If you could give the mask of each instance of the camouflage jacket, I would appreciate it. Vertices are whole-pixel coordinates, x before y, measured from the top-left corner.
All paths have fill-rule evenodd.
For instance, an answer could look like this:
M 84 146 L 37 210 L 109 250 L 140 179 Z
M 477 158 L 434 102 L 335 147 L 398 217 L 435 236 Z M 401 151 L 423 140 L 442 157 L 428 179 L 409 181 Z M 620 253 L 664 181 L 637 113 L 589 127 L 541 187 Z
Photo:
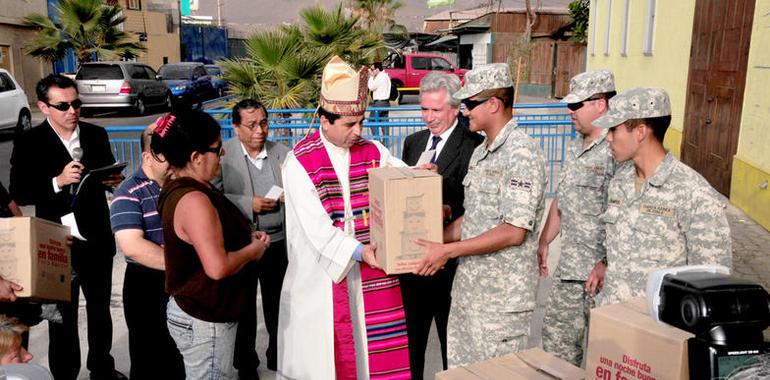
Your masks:
M 467 239 L 477 236 L 503 223 L 507 223 L 528 231 L 524 242 L 519 246 L 511 246 L 492 253 L 459 258 L 452 293 L 453 305 L 477 310 L 492 311 L 526 311 L 534 309 L 537 280 L 536 250 L 538 238 L 537 233 L 544 207 L 544 191 L 546 183 L 546 159 L 536 141 L 517 128 L 515 121 L 511 119 L 488 148 L 485 141 L 476 148 L 470 160 L 469 169 L 463 183 L 465 190 L 465 214 L 462 223 L 462 238 Z
M 607 131 L 603 129 L 601 134 L 586 148 L 582 148 L 584 138 L 580 137 L 571 143 L 567 149 L 564 166 L 561 172 L 557 194 L 558 206 L 560 213 L 561 253 L 555 277 L 565 280 L 586 280 L 597 261 L 604 257 L 604 225 L 598 217 L 606 210 L 607 189 L 608 184 L 614 173 L 616 165 L 609 152 L 608 144 L 605 138 Z
M 732 256 L 730 230 L 726 216 L 725 207 L 716 191 L 696 172 L 668 153 L 654 173 L 641 187 L 638 194 L 635 189 L 635 169 L 632 162 L 625 162 L 617 171 L 609 186 L 607 211 L 600 217 L 606 226 L 606 246 L 608 265 L 604 287 L 597 300 L 598 305 L 626 301 L 632 298 L 644 297 L 648 273 L 655 270 L 683 265 L 716 264 L 730 267 Z

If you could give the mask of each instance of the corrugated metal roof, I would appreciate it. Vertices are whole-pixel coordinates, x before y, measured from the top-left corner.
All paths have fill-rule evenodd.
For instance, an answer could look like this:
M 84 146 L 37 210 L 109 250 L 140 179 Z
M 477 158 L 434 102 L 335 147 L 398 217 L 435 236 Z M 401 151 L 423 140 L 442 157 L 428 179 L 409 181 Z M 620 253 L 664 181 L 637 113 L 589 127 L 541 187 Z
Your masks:
M 459 20 L 459 21 L 476 19 L 490 13 L 498 12 L 497 6 L 483 6 L 470 9 L 460 10 L 446 10 L 428 17 L 423 20 L 428 21 L 437 21 L 450 20 L 450 15 L 452 20 Z M 541 14 L 569 14 L 568 7 L 572 0 L 543 0 L 542 5 L 537 11 Z M 524 0 L 504 0 L 502 6 L 499 10 L 500 13 L 522 13 L 526 12 L 526 6 Z M 533 7 L 537 4 L 532 4 Z

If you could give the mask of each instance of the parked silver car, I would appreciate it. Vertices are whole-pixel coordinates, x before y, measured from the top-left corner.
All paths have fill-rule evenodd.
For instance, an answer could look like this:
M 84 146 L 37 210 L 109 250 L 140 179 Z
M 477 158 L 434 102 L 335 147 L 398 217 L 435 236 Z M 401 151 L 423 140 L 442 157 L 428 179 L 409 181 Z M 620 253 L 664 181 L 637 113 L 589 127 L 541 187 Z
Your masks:
M 0 128 L 15 128 L 18 133 L 31 127 L 31 118 L 30 107 L 27 100 L 27 96 L 19 84 L 6 70 L 0 68 Z
M 161 106 L 170 107 L 172 98 L 171 93 L 166 85 L 157 78 L 157 73 L 147 65 L 135 62 L 116 62 L 98 62 L 84 63 L 78 71 L 75 77 L 82 102 L 82 111 L 87 112 L 102 108 L 120 108 L 131 107 L 140 115 L 145 114 L 149 106 Z

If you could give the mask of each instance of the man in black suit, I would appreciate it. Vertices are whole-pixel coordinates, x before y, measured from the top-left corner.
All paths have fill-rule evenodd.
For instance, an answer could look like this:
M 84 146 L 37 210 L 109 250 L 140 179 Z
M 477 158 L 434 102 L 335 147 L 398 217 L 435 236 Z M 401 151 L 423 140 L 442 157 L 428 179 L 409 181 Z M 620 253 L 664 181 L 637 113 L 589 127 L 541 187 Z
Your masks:
M 467 172 L 470 158 L 474 150 L 483 140 L 483 136 L 469 131 L 466 118 L 458 118 L 461 103 L 450 96 L 460 89 L 460 81 L 454 74 L 432 73 L 423 78 L 420 84 L 420 101 L 423 119 L 427 128 L 408 136 L 404 142 L 402 160 L 409 165 L 415 165 L 424 151 L 434 151 L 430 161 L 437 166 L 438 173 L 442 175 L 442 188 L 445 213 L 445 223 L 449 223 L 463 215 L 464 188 L 462 182 Z M 434 317 L 441 346 L 443 368 L 447 369 L 446 344 L 446 333 L 448 316 L 451 302 L 451 289 L 456 267 L 456 260 L 452 259 L 434 276 L 425 277 L 408 274 L 400 276 L 402 294 L 405 308 L 409 341 L 410 363 L 413 379 L 423 379 L 424 356 L 431 324 Z
M 115 162 L 106 131 L 100 127 L 78 121 L 81 103 L 75 82 L 64 76 L 52 74 L 42 79 L 36 86 L 37 105 L 47 118 L 42 124 L 23 133 L 16 138 L 11 158 L 10 190 L 20 205 L 35 205 L 35 216 L 59 223 L 72 212 L 80 233 L 85 240 L 75 238 L 71 246 L 73 278 L 71 302 L 57 304 L 62 316 L 62 323 L 49 323 L 49 366 L 56 380 L 76 379 L 80 369 L 80 353 L 78 333 L 78 313 L 79 291 L 81 287 L 86 301 L 89 346 L 87 364 L 91 379 L 122 379 L 126 377 L 114 370 L 114 360 L 110 353 L 112 342 L 112 324 L 110 309 L 112 262 L 115 251 L 115 240 L 110 228 L 109 212 L 104 190 L 110 190 L 120 183 L 122 176 L 114 175 L 101 182 L 85 181 L 75 197 L 75 191 L 84 176 L 84 171 L 109 165 Z

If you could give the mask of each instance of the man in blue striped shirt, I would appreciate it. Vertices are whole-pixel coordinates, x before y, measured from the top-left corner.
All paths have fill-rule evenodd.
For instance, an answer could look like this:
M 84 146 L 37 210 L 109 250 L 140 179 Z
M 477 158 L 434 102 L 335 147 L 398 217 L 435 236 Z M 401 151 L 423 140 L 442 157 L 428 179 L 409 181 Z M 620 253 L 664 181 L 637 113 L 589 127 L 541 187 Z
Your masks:
M 185 379 L 185 373 L 182 358 L 168 331 L 166 323 L 166 304 L 169 296 L 165 293 L 164 259 L 162 222 L 157 210 L 158 199 L 162 185 L 168 174 L 168 163 L 161 157 L 154 156 L 150 151 L 150 137 L 156 125 L 152 124 L 142 132 L 141 144 L 142 156 L 142 167 L 124 181 L 114 193 L 110 214 L 111 225 L 119 247 L 124 254 L 127 262 L 123 291 L 124 312 L 129 334 L 129 353 L 131 364 L 130 379 L 162 378 L 167 379 Z

